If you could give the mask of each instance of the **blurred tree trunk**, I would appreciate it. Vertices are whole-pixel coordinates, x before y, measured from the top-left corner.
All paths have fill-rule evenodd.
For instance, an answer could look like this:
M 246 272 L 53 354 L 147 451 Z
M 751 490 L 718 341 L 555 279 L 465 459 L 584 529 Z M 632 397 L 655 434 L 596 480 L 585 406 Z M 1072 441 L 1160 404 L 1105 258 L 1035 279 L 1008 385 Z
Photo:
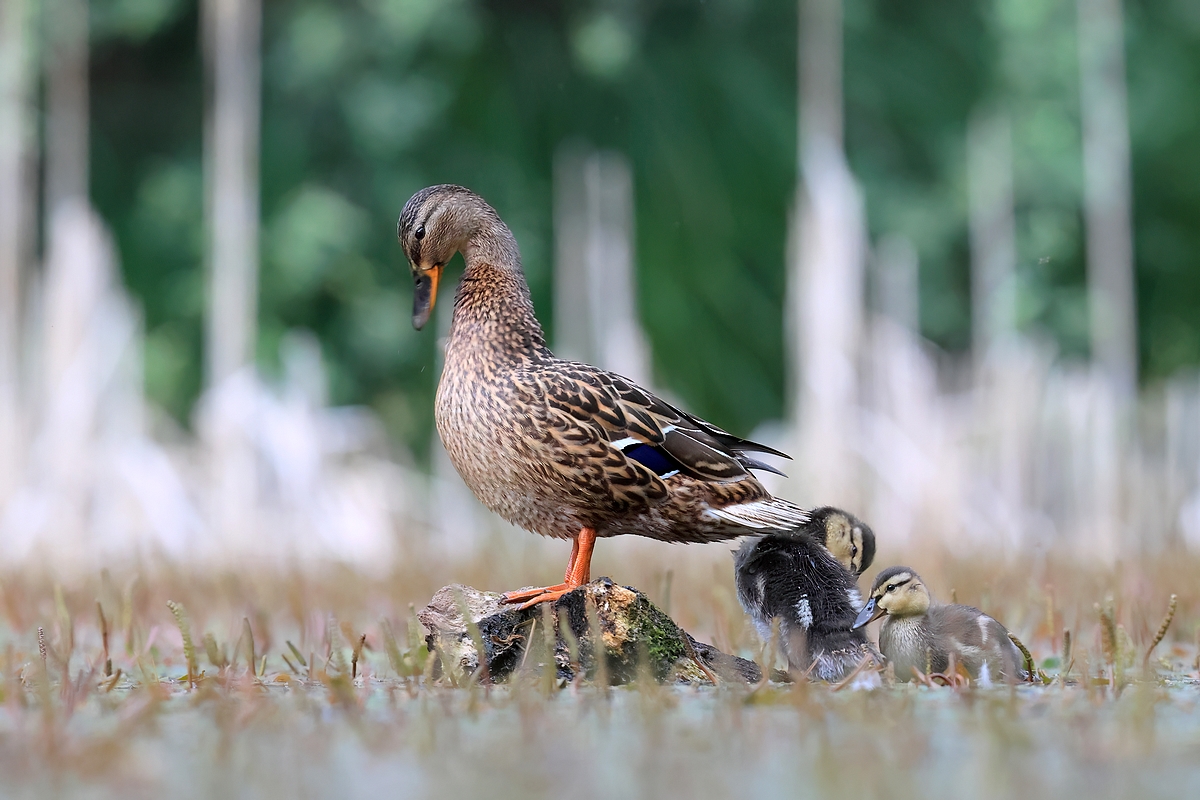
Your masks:
M 842 51 L 842 0 L 799 0 L 799 120 L 797 210 L 789 268 L 787 316 L 792 427 L 798 432 L 799 488 L 812 502 L 845 504 L 854 508 L 859 502 L 854 448 L 858 443 L 858 358 L 862 327 L 865 228 L 862 196 L 847 165 L 843 148 Z
M 1133 252 L 1131 164 L 1124 51 L 1125 46 L 1121 0 L 1077 0 L 1084 174 L 1084 201 L 1092 357 L 1115 384 L 1125 403 L 1133 399 L 1137 384 L 1137 342 Z
M 210 498 L 212 518 L 218 536 L 232 546 L 252 531 L 257 485 L 255 458 L 249 437 L 256 409 L 244 407 L 257 396 L 252 385 L 255 348 L 259 241 L 259 151 L 261 72 L 260 66 L 261 6 L 259 0 L 205 0 L 202 7 L 207 86 L 205 145 L 206 212 L 208 240 L 208 289 L 206 352 L 208 392 L 215 395 L 206 435 L 212 458 L 213 493 Z
M 89 171 L 88 16 L 88 0 L 48 0 L 43 7 L 43 25 L 47 39 L 44 57 L 46 76 L 46 108 L 45 219 L 52 226 L 55 210 L 66 201 L 87 200 Z
M 17 477 L 19 395 L 18 391 L 21 270 L 26 255 L 29 238 L 26 234 L 33 226 L 24 211 L 24 202 L 27 198 L 24 177 L 28 83 L 26 72 L 27 9 L 24 0 L 5 0 L 0 6 L 0 507 Z
M 89 180 L 88 11 L 87 0 L 48 0 L 42 9 L 46 41 L 43 56 L 45 76 L 45 164 L 44 219 L 47 255 L 44 278 L 47 291 L 44 327 L 44 356 L 37 365 L 40 375 L 38 406 L 42 408 L 55 396 L 80 346 L 84 319 L 69 316 L 58 320 L 70 329 L 50 325 L 55 304 L 88 303 L 108 277 L 81 266 L 101 264 L 80 242 L 69 241 L 79 230 L 77 222 L 90 214 Z M 50 258 L 50 254 L 74 252 L 81 264 L 77 269 L 64 258 Z
M 1137 396 L 1138 366 L 1133 250 L 1131 165 L 1124 55 L 1125 46 L 1121 0 L 1077 0 L 1084 180 L 1084 204 L 1091 348 L 1099 397 L 1095 410 L 1098 422 L 1093 431 L 1093 510 L 1096 520 L 1091 537 L 1093 546 L 1112 559 L 1131 543 L 1129 537 L 1141 525 L 1129 526 L 1122 489 L 1123 438 L 1136 431 L 1127 430 L 1124 421 Z M 1138 530 L 1138 537 L 1144 540 L 1148 533 Z
M 37 396 L 21 398 L 28 402 L 29 446 L 18 454 L 25 497 L 38 497 L 48 508 L 44 515 L 20 508 L 8 519 L 7 544 L 20 552 L 54 554 L 60 566 L 113 543 L 104 536 L 128 537 L 135 526 L 126 519 L 110 524 L 117 514 L 113 490 L 120 480 L 114 446 L 139 434 L 141 425 L 140 345 L 137 317 L 121 290 L 112 237 L 90 204 L 89 4 L 84 0 L 49 0 L 40 7 L 45 43 L 40 62 L 45 73 L 44 264 L 28 328 L 29 378 Z
M 977 364 L 986 358 L 989 350 L 1015 333 L 1016 313 L 1016 235 L 1015 230 L 1012 137 L 1011 123 L 1005 113 L 998 111 L 976 113 L 970 120 L 967 139 L 972 318 L 972 350 Z
M 967 140 L 972 336 L 972 359 L 975 370 L 973 400 L 978 418 L 990 422 L 978 427 L 973 469 L 994 491 L 993 504 L 980 527 L 991 541 L 1019 549 L 1027 532 L 1023 522 L 1026 500 L 1027 465 L 1032 461 L 1029 434 L 1034 426 L 1036 405 L 1030 405 L 1030 352 L 1019 342 L 1016 324 L 1017 304 L 1016 243 L 1012 127 L 1006 109 L 977 110 L 969 122 Z
M 206 212 L 208 228 L 209 291 L 207 345 L 208 384 L 215 385 L 253 361 L 257 294 L 259 201 L 260 51 L 261 7 L 258 0 L 205 0 L 203 30 L 208 81 L 208 104 L 205 136 Z
M 617 372 L 643 384 L 650 380 L 646 343 L 637 310 L 634 253 L 633 181 L 628 160 L 619 153 L 593 151 L 584 146 L 569 144 L 559 148 L 554 164 L 555 286 L 554 348 L 560 357 L 586 361 Z
M 110 278 L 106 259 L 98 240 L 80 233 L 92 220 L 89 189 L 88 3 L 84 0 L 48 0 L 41 9 L 45 40 L 42 61 L 45 77 L 45 140 L 43 225 L 45 230 L 43 300 L 40 309 L 40 357 L 35 360 L 37 396 L 32 403 L 43 425 L 86 344 L 87 313 L 96 304 Z

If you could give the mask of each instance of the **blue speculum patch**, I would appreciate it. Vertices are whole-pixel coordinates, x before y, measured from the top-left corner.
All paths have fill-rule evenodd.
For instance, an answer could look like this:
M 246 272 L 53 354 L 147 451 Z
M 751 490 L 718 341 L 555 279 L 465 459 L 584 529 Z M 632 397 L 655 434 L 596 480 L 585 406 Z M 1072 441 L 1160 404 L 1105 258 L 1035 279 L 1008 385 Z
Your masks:
M 679 470 L 680 466 L 665 453 L 655 446 L 646 444 L 638 444 L 623 451 L 626 456 L 642 464 L 653 471 L 661 477 Z

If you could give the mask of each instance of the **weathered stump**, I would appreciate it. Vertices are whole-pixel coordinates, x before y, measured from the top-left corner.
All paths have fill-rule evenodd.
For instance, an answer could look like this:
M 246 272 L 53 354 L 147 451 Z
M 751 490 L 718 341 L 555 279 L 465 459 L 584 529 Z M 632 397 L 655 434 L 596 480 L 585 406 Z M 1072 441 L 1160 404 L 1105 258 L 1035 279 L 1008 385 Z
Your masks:
M 609 578 L 601 578 L 563 596 L 557 602 L 524 610 L 500 602 L 501 595 L 455 584 L 441 588 L 418 616 L 426 631 L 429 651 L 438 653 L 438 669 L 501 683 L 518 671 L 540 672 L 552 666 L 558 678 L 570 681 L 580 676 L 593 681 L 602 675 L 611 685 L 629 682 L 643 671 L 659 681 L 712 683 L 712 675 L 723 681 L 754 683 L 761 679 L 761 669 L 753 662 L 724 653 L 707 644 L 697 642 L 637 590 L 616 585 Z M 602 661 L 596 657 L 598 648 L 605 654 Z M 485 668 L 481 669 L 480 644 Z

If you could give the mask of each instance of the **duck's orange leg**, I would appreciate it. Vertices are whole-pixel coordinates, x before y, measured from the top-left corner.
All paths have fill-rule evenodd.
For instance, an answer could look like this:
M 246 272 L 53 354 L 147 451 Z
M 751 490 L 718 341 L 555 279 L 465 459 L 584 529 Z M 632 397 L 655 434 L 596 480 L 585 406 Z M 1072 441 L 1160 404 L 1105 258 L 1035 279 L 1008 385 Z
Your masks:
M 584 527 L 573 540 L 571 557 L 565 574 L 564 583 L 552 586 L 521 590 L 505 593 L 502 597 L 502 603 L 522 603 L 521 610 L 546 602 L 556 601 L 565 594 L 589 582 L 590 578 L 590 565 L 596 537 L 594 529 Z
M 564 582 L 553 586 L 532 588 L 507 592 L 503 594 L 501 602 L 508 604 L 522 602 L 549 592 L 562 590 L 566 588 L 566 582 L 571 579 L 579 552 L 579 540 L 576 536 L 572 541 L 572 552 L 565 573 Z

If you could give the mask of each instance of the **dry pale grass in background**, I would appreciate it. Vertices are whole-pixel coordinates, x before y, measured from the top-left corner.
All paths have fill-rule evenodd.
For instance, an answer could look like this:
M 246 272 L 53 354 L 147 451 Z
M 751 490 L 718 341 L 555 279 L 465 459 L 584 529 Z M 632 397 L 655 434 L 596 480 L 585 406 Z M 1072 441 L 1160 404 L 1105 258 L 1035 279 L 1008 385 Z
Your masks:
M 505 538 L 487 542 L 472 559 L 461 561 L 411 551 L 386 579 L 350 572 L 202 575 L 169 563 L 116 568 L 66 584 L 29 572 L 3 574 L 0 589 L 0 795 L 7 797 L 357 796 L 384 791 L 396 796 L 722 797 L 737 796 L 1040 797 L 1187 797 L 1200 792 L 1200 719 L 1196 639 L 1200 618 L 1200 558 L 1177 552 L 1101 567 L 1053 556 L 1007 559 L 937 550 L 879 554 L 877 569 L 898 561 L 919 568 L 940 600 L 976 604 L 1001 619 L 1028 645 L 1050 684 L 984 691 L 910 686 L 867 693 L 830 691 L 827 686 L 661 687 L 646 682 L 605 692 L 529 679 L 494 688 L 437 686 L 424 677 L 427 659 L 410 611 L 451 580 L 496 590 L 546 580 L 562 565 L 556 543 Z M 643 589 L 697 637 L 749 657 L 760 648 L 734 597 L 728 545 L 687 548 L 623 539 L 599 547 L 594 572 Z

